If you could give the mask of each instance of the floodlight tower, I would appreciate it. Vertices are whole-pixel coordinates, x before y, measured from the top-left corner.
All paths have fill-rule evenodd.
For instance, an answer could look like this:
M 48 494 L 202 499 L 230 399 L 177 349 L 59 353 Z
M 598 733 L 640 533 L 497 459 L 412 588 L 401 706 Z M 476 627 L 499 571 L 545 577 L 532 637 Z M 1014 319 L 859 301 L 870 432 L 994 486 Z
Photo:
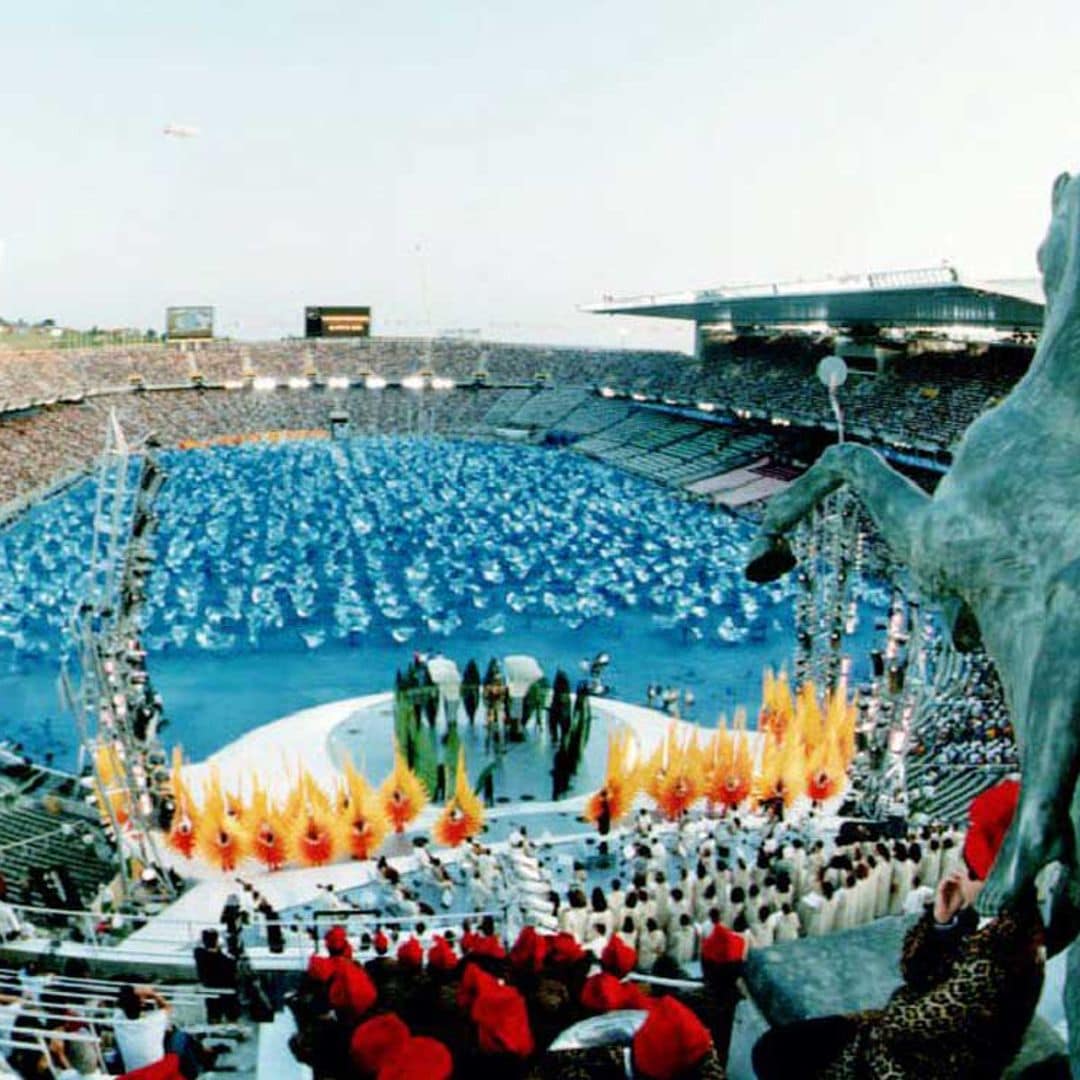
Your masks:
M 856 507 L 848 494 L 842 490 L 823 502 L 815 514 L 811 525 L 796 534 L 795 545 L 799 568 L 797 579 L 800 589 L 794 603 L 796 630 L 795 679 L 798 685 L 812 678 L 819 687 L 833 689 L 847 681 L 849 665 L 843 654 L 843 639 L 854 628 L 850 611 L 853 579 L 861 566 Z M 847 366 L 839 356 L 827 356 L 819 364 L 818 377 L 826 388 L 836 421 L 838 441 L 844 442 L 843 414 L 837 391 L 847 378 Z

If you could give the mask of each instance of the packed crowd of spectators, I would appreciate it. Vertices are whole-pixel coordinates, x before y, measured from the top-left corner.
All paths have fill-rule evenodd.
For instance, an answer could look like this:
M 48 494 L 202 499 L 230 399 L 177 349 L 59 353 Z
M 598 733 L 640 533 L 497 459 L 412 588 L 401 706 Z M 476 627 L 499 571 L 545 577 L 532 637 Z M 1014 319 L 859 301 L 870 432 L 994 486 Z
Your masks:
M 862 373 L 852 367 L 840 393 L 848 433 L 870 440 L 896 442 L 927 450 L 944 450 L 956 442 L 970 423 L 986 408 L 1006 395 L 1025 370 L 1026 356 L 1011 350 L 991 349 L 981 356 L 952 352 L 928 353 L 891 359 L 878 374 Z M 678 381 L 668 391 L 679 396 L 690 392 L 718 404 L 735 406 L 762 418 L 778 417 L 807 427 L 834 423 L 828 399 L 816 375 L 817 363 L 829 351 L 780 340 L 770 344 L 754 342 L 752 346 L 717 348 L 699 368 L 674 368 Z
M 371 338 L 336 341 L 146 345 L 115 348 L 0 353 L 0 408 L 5 438 L 0 441 L 0 475 L 12 495 L 30 491 L 84 466 L 98 453 L 107 409 L 117 408 L 123 422 L 157 431 L 164 441 L 284 427 L 326 427 L 329 409 L 348 411 L 357 431 L 415 429 L 418 401 L 409 394 L 321 394 L 195 391 L 195 381 L 214 387 L 261 377 L 277 380 L 344 377 L 357 381 L 372 373 L 394 382 L 424 370 L 469 385 L 483 372 L 490 388 L 515 384 L 614 389 L 692 406 L 701 401 L 763 421 L 780 420 L 813 427 L 833 423 L 828 403 L 814 374 L 818 355 L 812 348 L 783 341 L 714 351 L 703 361 L 668 352 L 541 347 L 458 341 Z M 954 353 L 904 358 L 877 375 L 851 375 L 842 392 L 849 431 L 864 438 L 899 441 L 931 451 L 947 447 L 986 406 L 1004 396 L 1023 370 L 1017 356 L 994 350 L 978 358 Z M 479 394 L 426 395 L 424 408 L 435 411 L 434 430 L 465 431 L 475 426 L 492 399 Z M 183 390 L 135 394 L 135 388 L 179 387 Z
M 982 651 L 955 655 L 951 658 L 957 669 L 945 686 L 939 686 L 921 710 L 910 755 L 912 760 L 925 765 L 946 766 L 1001 766 L 1019 768 L 1018 753 L 1008 709 L 996 670 L 990 658 Z
M 402 434 L 475 434 L 495 395 L 489 392 L 418 396 L 402 390 L 341 393 L 331 399 L 324 395 L 284 390 L 270 393 L 191 389 L 163 393 L 101 395 L 77 405 L 60 405 L 5 418 L 0 428 L 0 475 L 8 499 L 41 490 L 59 479 L 89 468 L 102 450 L 108 416 L 112 409 L 129 437 L 152 432 L 164 447 L 227 436 L 282 431 L 328 431 L 331 412 L 345 414 L 351 434 L 395 433 Z

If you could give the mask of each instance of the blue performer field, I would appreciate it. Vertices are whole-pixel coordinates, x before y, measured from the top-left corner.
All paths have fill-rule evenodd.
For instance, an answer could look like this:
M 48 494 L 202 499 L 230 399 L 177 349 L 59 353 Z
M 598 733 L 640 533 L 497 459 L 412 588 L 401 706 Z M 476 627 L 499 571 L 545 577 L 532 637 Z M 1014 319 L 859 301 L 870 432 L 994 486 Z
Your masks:
M 756 587 L 742 579 L 741 565 L 749 530 L 744 523 L 657 486 L 562 450 L 421 438 L 379 437 L 163 453 L 169 479 L 158 498 L 157 564 L 151 578 L 143 634 L 152 681 L 163 696 L 171 725 L 166 735 L 197 759 L 253 727 L 307 706 L 391 688 L 395 670 L 406 665 L 413 651 L 443 652 L 459 663 L 522 652 L 536 656 L 550 677 L 560 665 L 576 681 L 581 660 L 603 651 L 613 658 L 605 677 L 622 699 L 644 703 L 649 683 L 694 690 L 697 701 L 690 715 L 710 724 L 739 702 L 757 710 L 762 666 L 791 660 L 792 622 L 788 585 Z M 62 624 L 76 601 L 89 556 L 93 485 L 88 481 L 39 506 L 0 536 L 0 732 L 36 754 L 52 750 L 63 765 L 73 761 L 74 723 L 59 711 L 55 683 L 63 645 Z M 873 629 L 865 617 L 852 646 L 860 672 Z

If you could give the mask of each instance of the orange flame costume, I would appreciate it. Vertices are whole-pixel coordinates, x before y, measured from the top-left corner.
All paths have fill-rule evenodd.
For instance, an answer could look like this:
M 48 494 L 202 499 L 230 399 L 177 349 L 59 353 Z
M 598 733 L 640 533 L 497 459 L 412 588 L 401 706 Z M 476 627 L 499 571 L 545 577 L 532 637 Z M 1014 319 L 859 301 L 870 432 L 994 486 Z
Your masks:
M 641 770 L 631 764 L 636 751 L 632 729 L 624 727 L 609 733 L 607 765 L 604 786 L 590 797 L 586 805 L 584 816 L 590 823 L 599 824 L 606 814 L 609 824 L 614 825 L 627 815 L 641 786 Z
M 677 727 L 672 723 L 665 739 L 658 749 L 661 755 L 662 765 L 654 771 L 648 780 L 657 806 L 668 820 L 678 820 L 704 793 L 704 764 L 696 729 L 688 739 L 680 741 Z M 655 752 L 649 764 L 652 769 L 657 757 Z
M 228 813 L 218 773 L 214 770 L 204 792 L 203 808 L 196 826 L 196 849 L 203 858 L 212 865 L 226 872 L 233 872 L 247 853 L 247 837 L 238 820 Z
M 766 667 L 763 676 L 762 705 L 759 715 L 758 730 L 764 733 L 774 735 L 783 741 L 788 727 L 795 715 L 796 709 L 786 671 L 782 670 L 775 676 L 771 668 Z
M 306 770 L 302 770 L 298 784 L 290 796 L 285 808 L 284 819 L 289 826 L 286 848 L 293 862 L 306 867 L 322 866 L 335 860 L 341 849 L 336 826 L 336 817 L 329 798 Z
M 193 857 L 196 842 L 194 818 L 194 806 L 189 792 L 182 778 L 182 754 L 178 746 L 173 752 L 170 785 L 173 799 L 174 811 L 169 830 L 166 837 L 166 843 L 169 848 L 188 859 Z
M 279 811 L 272 803 L 267 793 L 256 780 L 254 784 L 249 817 L 251 825 L 251 854 L 270 871 L 278 870 L 285 864 L 287 857 L 285 834 L 286 830 Z
M 819 742 L 808 755 L 808 771 L 806 789 L 808 797 L 819 803 L 842 793 L 847 783 L 847 769 L 854 754 L 854 733 L 856 709 L 853 703 L 847 703 L 843 688 L 839 688 L 828 697 Z
M 382 844 L 388 831 L 389 825 L 378 796 L 363 776 L 355 770 L 350 760 L 345 765 L 346 776 L 339 803 L 339 814 L 345 847 L 353 858 L 362 860 L 371 858 Z
M 741 710 L 736 715 L 734 731 L 729 732 L 723 719 L 709 749 L 708 762 L 705 773 L 704 793 L 710 807 L 719 807 L 724 810 L 736 808 L 743 803 L 751 791 L 752 781 L 752 767 L 749 741 L 745 732 L 745 712 Z
M 459 750 L 455 779 L 455 791 L 433 828 L 433 835 L 437 843 L 454 848 L 479 832 L 484 824 L 484 811 L 483 804 L 470 785 L 466 771 L 463 745 Z
M 804 792 L 806 775 L 804 750 L 801 738 L 793 732 L 781 741 L 772 735 L 766 736 L 760 768 L 754 787 L 754 796 L 758 805 L 777 799 L 781 800 L 785 808 L 789 808 Z
M 408 824 L 416 818 L 429 801 L 429 795 L 423 783 L 408 766 L 395 743 L 395 762 L 394 769 L 384 782 L 380 789 L 380 798 L 383 810 L 398 834 L 402 833 Z
M 130 805 L 123 774 L 123 766 L 116 745 L 100 745 L 94 755 L 97 780 L 95 787 L 102 823 L 108 825 L 113 819 L 122 828 L 130 819 Z

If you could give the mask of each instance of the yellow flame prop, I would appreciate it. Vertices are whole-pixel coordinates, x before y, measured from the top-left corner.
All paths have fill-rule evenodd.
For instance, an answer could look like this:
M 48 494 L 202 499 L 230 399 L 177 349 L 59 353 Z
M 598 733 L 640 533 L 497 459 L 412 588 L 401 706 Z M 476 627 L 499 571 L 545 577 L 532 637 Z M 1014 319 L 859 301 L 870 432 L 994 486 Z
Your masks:
M 606 775 L 603 787 L 591 796 L 587 803 L 584 817 L 590 822 L 598 825 L 606 818 L 610 825 L 616 824 L 627 815 L 641 786 L 642 770 L 633 764 L 636 749 L 632 730 L 623 726 L 611 732 L 609 738 Z
M 238 819 L 229 813 L 218 773 L 213 769 L 204 791 L 203 806 L 196 823 L 196 850 L 211 865 L 226 872 L 232 872 L 248 853 L 248 838 Z
M 391 774 L 384 782 L 380 790 L 380 796 L 384 812 L 391 822 L 397 833 L 402 833 L 407 825 L 416 818 L 429 801 L 429 795 L 423 783 L 407 765 L 403 756 L 395 743 L 395 765 Z
M 484 810 L 482 802 L 470 785 L 466 771 L 464 746 L 459 751 L 455 780 L 455 791 L 433 828 L 433 836 L 438 844 L 454 847 L 481 831 L 484 821 Z
M 372 857 L 383 843 L 389 828 L 389 823 L 378 796 L 365 779 L 348 760 L 345 767 L 345 781 L 339 792 L 339 813 L 342 824 L 345 846 L 352 858 L 367 859 Z

